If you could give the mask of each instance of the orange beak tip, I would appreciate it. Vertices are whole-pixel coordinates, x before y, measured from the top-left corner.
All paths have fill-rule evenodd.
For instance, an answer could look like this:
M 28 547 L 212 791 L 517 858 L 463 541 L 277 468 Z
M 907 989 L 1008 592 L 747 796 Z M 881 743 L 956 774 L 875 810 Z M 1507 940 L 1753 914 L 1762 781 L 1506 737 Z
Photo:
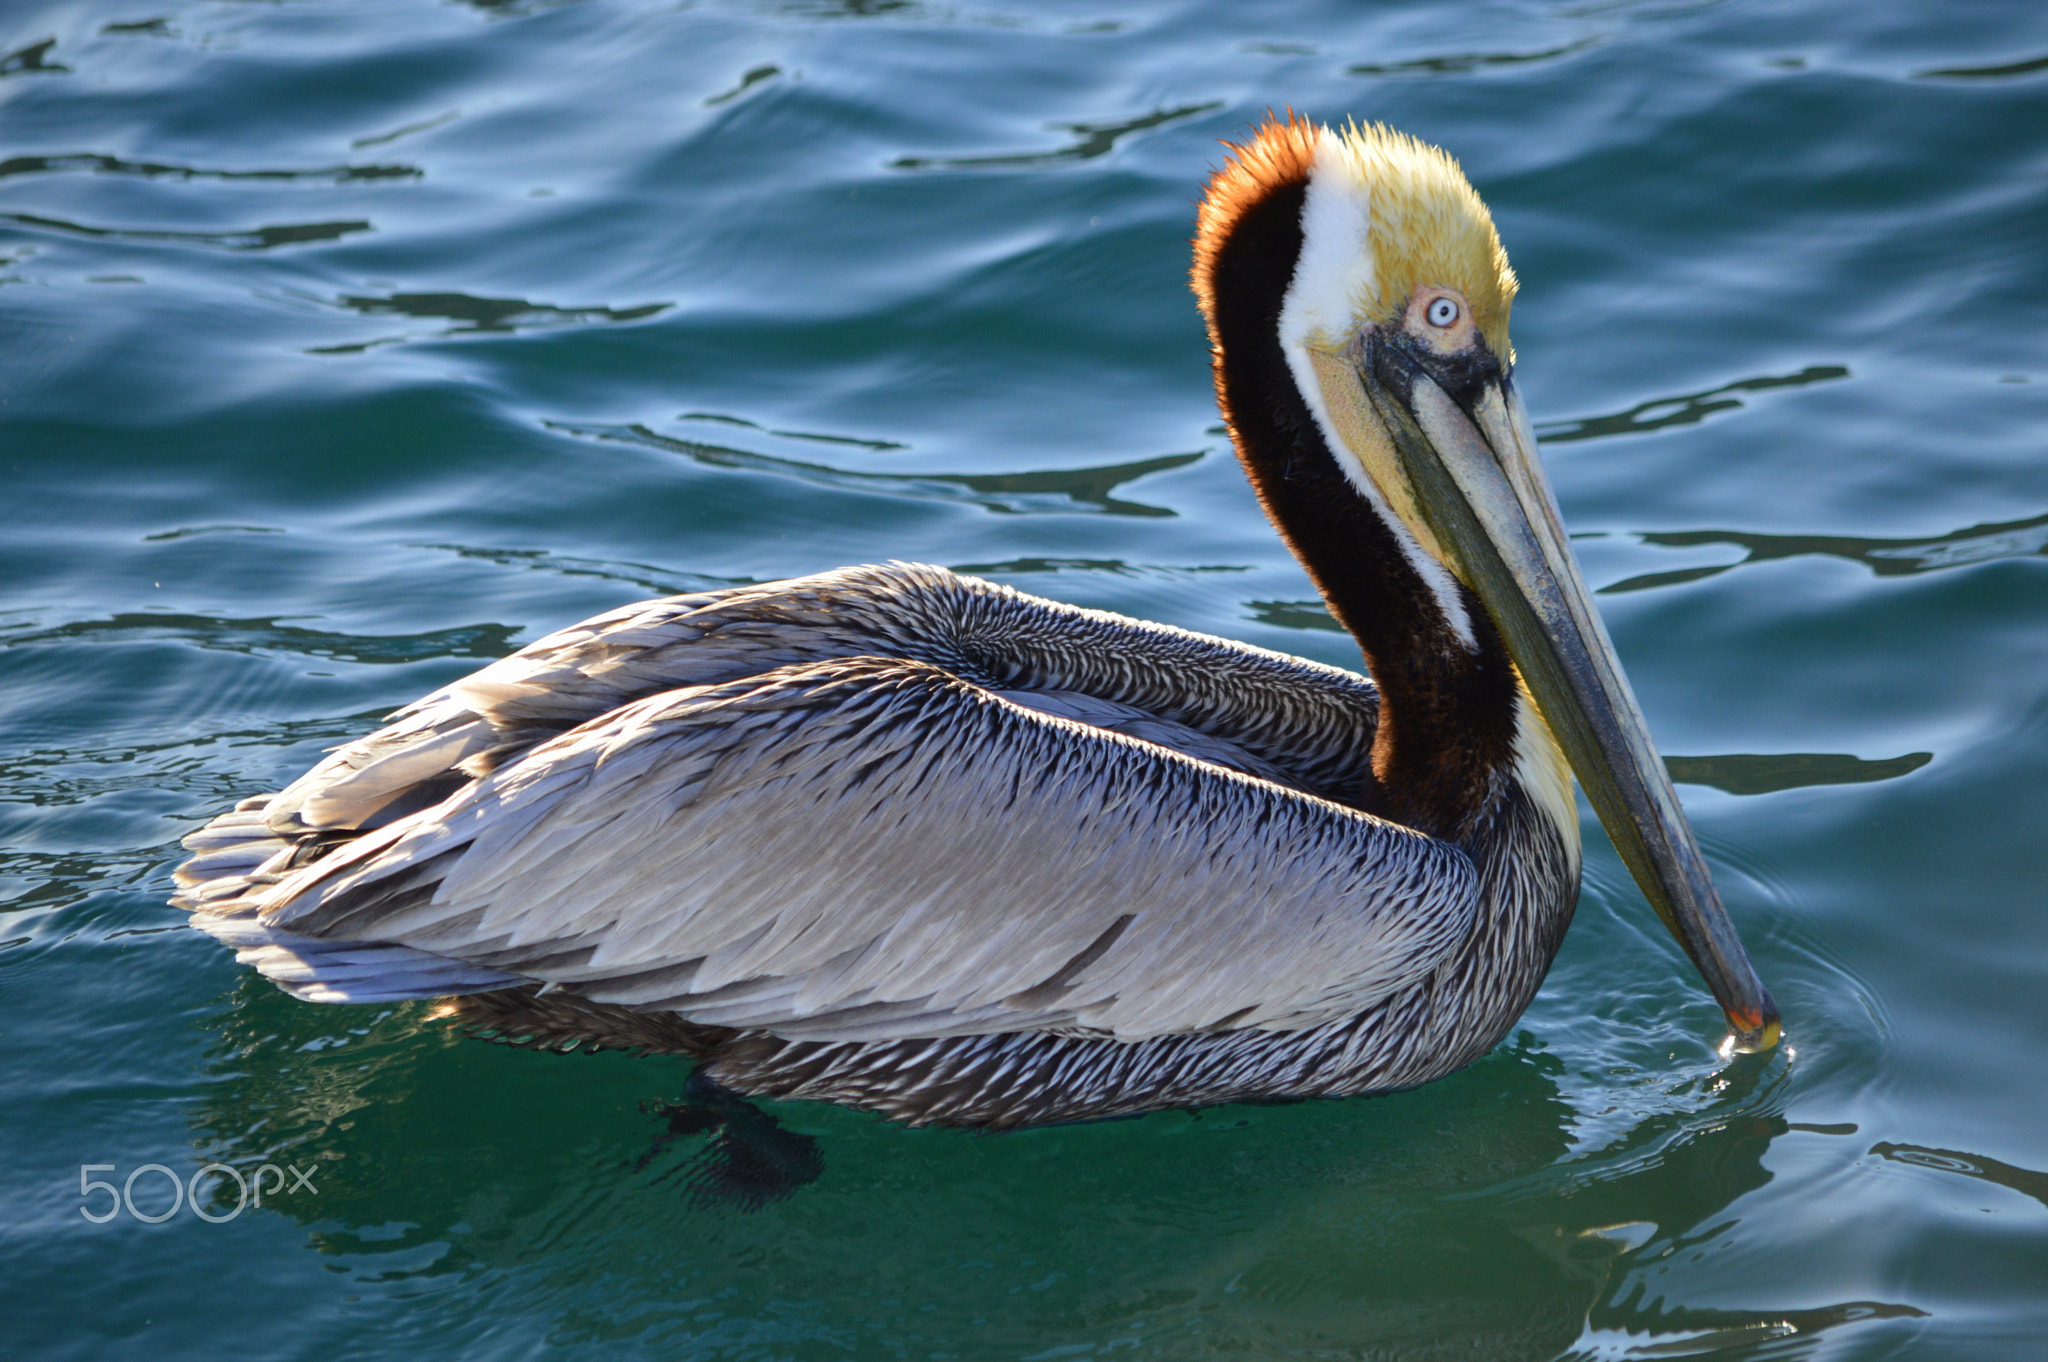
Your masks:
M 1778 1045 L 1782 1036 L 1780 1017 L 1775 1002 L 1766 995 L 1763 1006 L 1754 1012 L 1746 1010 L 1730 1010 L 1727 1014 L 1733 1033 L 1729 1038 L 1726 1048 L 1735 1053 L 1759 1053 L 1769 1051 Z

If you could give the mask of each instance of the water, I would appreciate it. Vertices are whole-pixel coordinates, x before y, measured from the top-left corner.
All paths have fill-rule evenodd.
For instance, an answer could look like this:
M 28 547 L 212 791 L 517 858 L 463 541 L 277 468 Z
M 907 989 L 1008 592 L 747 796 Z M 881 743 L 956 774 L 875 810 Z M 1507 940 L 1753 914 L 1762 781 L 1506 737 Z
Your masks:
M 0 713 L 1 1338 L 18 1357 L 1270 1358 L 2036 1358 L 2048 1333 L 2048 837 L 2048 495 L 2041 233 L 2048 188 L 2048 9 L 1747 3 L 1531 4 L 764 3 L 16 0 L 0 16 Z M 1594 829 L 1581 914 L 1544 991 L 1508 1044 L 1460 1075 L 1409 1095 L 974 1138 L 798 1104 L 776 1113 L 826 1150 L 821 1180 L 758 1215 L 695 1205 L 640 1159 L 683 1075 L 674 1061 L 527 1055 L 448 1037 L 423 1010 L 302 1006 L 249 977 L 163 904 L 180 834 L 404 702 L 557 625 L 633 598 L 897 556 L 944 563 L 1064 599 L 1356 664 L 1256 509 L 1218 433 L 1185 267 L 1193 200 L 1223 138 L 1287 104 L 1323 118 L 1383 118 L 1453 149 L 1491 204 L 1526 287 L 1514 318 L 1521 373 L 1568 523 L 1736 919 L 1787 1014 L 1790 1042 L 1766 1058 L 1723 1062 L 1715 1010 Z M 81 1165 L 196 1171 L 211 1160 L 316 1170 L 227 1222 L 82 1218 Z M 145 1214 L 170 1204 L 166 1174 L 133 1184 Z

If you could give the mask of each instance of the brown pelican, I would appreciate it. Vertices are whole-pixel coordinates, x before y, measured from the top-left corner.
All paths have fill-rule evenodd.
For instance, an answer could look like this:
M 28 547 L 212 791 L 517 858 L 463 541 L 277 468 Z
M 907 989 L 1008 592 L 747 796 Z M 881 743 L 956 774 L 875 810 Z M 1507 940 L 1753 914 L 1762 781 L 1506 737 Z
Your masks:
M 1573 771 L 1651 903 L 1697 965 L 1745 1049 L 1774 1044 L 1779 1017 L 1728 920 L 1567 544 L 1513 378 L 1507 319 L 1516 284 L 1487 211 L 1449 155 L 1380 126 L 1339 131 L 1271 119 L 1214 174 L 1200 209 L 1193 278 L 1212 341 L 1215 382 L 1236 450 L 1265 509 L 1365 655 L 1373 679 L 1226 640 L 1060 604 L 931 567 L 897 563 L 628 605 L 553 634 L 406 708 L 278 793 L 253 797 L 190 838 L 179 903 L 243 959 L 302 1000 L 375 1001 L 444 996 L 470 1026 L 546 1047 L 617 1046 L 691 1054 L 709 1081 L 738 1094 L 844 1102 L 911 1122 L 999 1128 L 1244 1100 L 1365 1093 L 1417 1085 L 1464 1066 L 1500 1041 L 1537 989 L 1573 913 L 1581 871 Z

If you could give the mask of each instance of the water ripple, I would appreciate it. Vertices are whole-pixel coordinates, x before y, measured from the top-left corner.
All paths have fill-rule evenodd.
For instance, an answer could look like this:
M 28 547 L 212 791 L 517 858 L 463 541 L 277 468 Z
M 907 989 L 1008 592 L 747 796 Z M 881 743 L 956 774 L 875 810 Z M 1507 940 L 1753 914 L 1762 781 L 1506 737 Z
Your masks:
M 176 640 L 209 650 L 253 654 L 278 653 L 365 664 L 404 664 L 432 658 L 461 657 L 494 660 L 513 651 L 518 627 L 491 623 L 417 633 L 379 636 L 340 633 L 284 623 L 276 618 L 233 619 L 194 615 L 137 612 L 70 622 L 49 628 L 9 634 L 0 643 L 5 648 L 85 642 Z
M 110 155 L 93 153 L 17 156 L 0 162 L 0 179 L 21 175 L 77 171 L 179 180 L 303 182 L 340 183 L 422 178 L 424 171 L 412 165 L 339 165 L 300 170 L 265 169 L 253 170 L 218 170 L 175 164 L 128 160 Z
M 367 316 L 399 316 L 448 319 L 459 324 L 421 336 L 396 336 L 310 348 L 304 353 L 321 355 L 361 353 L 373 348 L 416 340 L 486 333 L 509 333 L 536 328 L 627 323 L 655 316 L 675 306 L 667 301 L 617 308 L 605 306 L 565 308 L 518 298 L 491 298 L 451 292 L 342 295 L 331 304 Z
M 48 54 L 57 44 L 57 39 L 52 37 L 19 49 L 0 58 L 0 77 L 28 74 L 69 74 L 73 68 L 47 60 Z
M 1851 371 L 1844 365 L 1813 365 L 1794 374 L 1743 379 L 1696 393 L 1648 400 L 1616 414 L 1545 423 L 1535 431 L 1540 441 L 1555 444 L 1614 436 L 1644 434 L 1665 428 L 1698 424 L 1716 413 L 1743 408 L 1744 403 L 1733 394 L 1802 386 L 1848 378 Z
M 2048 72 L 2048 54 L 2015 62 L 1995 65 L 1940 68 L 1916 72 L 1915 77 L 1923 79 L 1986 80 L 2010 79 Z
M 1009 153 L 961 157 L 900 157 L 888 164 L 891 169 L 906 170 L 941 169 L 986 169 L 1032 167 L 1088 160 L 1107 155 L 1125 136 L 1196 116 L 1222 107 L 1222 101 L 1212 101 L 1159 110 L 1118 123 L 1057 123 L 1048 125 L 1051 130 L 1075 133 L 1076 141 L 1066 147 L 1041 152 Z
M 458 119 L 461 115 L 460 110 L 452 110 L 433 117 L 406 124 L 387 132 L 360 137 L 351 141 L 350 148 L 358 150 L 373 146 L 388 144 L 403 138 L 439 128 Z
M 30 227 L 96 239 L 200 245 L 238 251 L 265 250 L 283 246 L 334 240 L 350 234 L 375 230 L 370 222 L 361 220 L 318 223 L 273 225 L 241 231 L 203 232 L 155 229 L 97 227 L 30 214 L 5 213 L 0 219 Z
M 2036 1200 L 2048 1208 L 2048 1174 L 1967 1152 L 1880 1141 L 1869 1150 L 1872 1155 L 1917 1167 L 1956 1174 L 2006 1187 Z
M 1887 539 L 1823 535 L 1783 535 L 1724 530 L 1649 532 L 1637 536 L 1645 544 L 1677 548 L 1724 544 L 1745 549 L 1745 557 L 1732 562 L 1636 576 L 1599 588 L 1598 594 L 1614 594 L 1658 588 L 1707 579 L 1743 566 L 1807 555 L 1831 556 L 1859 563 L 1880 577 L 1900 576 L 2008 559 L 2048 555 L 2048 513 L 2022 520 L 1975 525 L 1940 536 Z
M 1462 75 L 1493 68 L 1519 66 L 1552 61 L 1573 55 L 1598 45 L 1601 39 L 1595 35 L 1569 43 L 1534 52 L 1471 52 L 1425 57 L 1384 64 L 1359 64 L 1345 68 L 1348 75 L 1375 77 Z
M 751 69 L 744 74 L 735 86 L 703 100 L 704 107 L 713 108 L 734 101 L 756 86 L 781 74 L 781 68 L 774 65 L 763 65 Z
M 467 560 L 485 562 L 507 568 L 620 582 L 653 592 L 657 596 L 712 590 L 751 584 L 754 579 L 681 572 L 646 564 L 614 561 L 560 554 L 547 550 L 480 547 L 450 543 L 427 543 L 414 546 L 425 550 L 450 553 Z
M 1807 1309 L 1759 1311 L 1672 1307 L 1649 1295 L 1647 1283 L 1638 1282 L 1623 1300 L 1590 1312 L 1586 1334 L 1556 1362 L 1630 1362 L 1634 1360 L 1738 1355 L 1749 1360 L 1810 1356 L 1820 1334 L 1845 1326 L 1876 1320 L 1929 1318 L 1929 1312 L 1910 1305 L 1861 1300 Z
M 739 449 L 660 435 L 640 423 L 624 426 L 586 425 L 547 421 L 544 427 L 583 438 L 636 445 L 678 454 L 706 466 L 780 474 L 823 486 L 924 500 L 972 504 L 1000 514 L 1032 514 L 1094 512 L 1126 516 L 1169 517 L 1177 514 L 1170 509 L 1121 499 L 1112 494 L 1123 484 L 1151 474 L 1188 466 L 1204 456 L 1198 451 L 1098 467 L 999 474 L 908 474 L 856 472 L 826 465 L 770 456 Z
M 1819 785 L 1857 784 L 1896 779 L 1923 768 L 1934 759 L 1932 753 L 1916 752 L 1889 759 L 1870 760 L 1844 754 L 1787 753 L 1779 754 L 1727 754 L 1707 756 L 1669 756 L 1664 761 L 1674 782 L 1709 786 L 1734 795 L 1757 795 Z

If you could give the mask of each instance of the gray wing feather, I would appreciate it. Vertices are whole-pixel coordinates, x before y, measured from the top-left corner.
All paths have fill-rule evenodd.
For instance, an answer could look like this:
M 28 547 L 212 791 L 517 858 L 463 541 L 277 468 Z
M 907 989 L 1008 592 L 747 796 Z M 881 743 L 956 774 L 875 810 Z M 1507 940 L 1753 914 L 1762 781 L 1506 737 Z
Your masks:
M 992 694 L 1024 708 L 1139 739 L 1270 782 L 1299 788 L 1297 780 L 1271 761 L 1264 760 L 1233 741 L 1154 715 L 1140 708 L 1075 691 L 994 690 Z
M 634 603 L 560 630 L 395 713 L 387 728 L 339 748 L 269 801 L 263 819 L 275 833 L 376 828 L 441 799 L 469 775 L 513 759 L 532 745 L 652 694 L 758 676 L 789 665 L 866 655 L 929 662 L 1036 706 L 1086 704 L 1117 717 L 1101 726 L 1177 746 L 1239 769 L 1345 799 L 1370 778 L 1368 756 L 1378 697 L 1368 681 L 1341 670 L 1224 640 L 1025 596 L 1009 588 L 914 563 L 841 569 L 809 578 Z
M 858 657 L 783 665 L 737 681 L 677 688 L 631 703 L 538 744 L 436 807 L 395 821 L 259 892 L 266 925 L 312 939 L 389 943 L 552 984 L 571 985 L 592 1000 L 674 1011 L 696 1022 L 832 1040 L 1047 1030 L 1138 1038 L 1225 1025 L 1297 1030 L 1349 1014 L 1427 975 L 1471 930 L 1478 890 L 1463 852 L 1316 796 L 1089 722 L 1020 706 L 926 662 Z M 438 744 L 459 728 L 424 726 Z M 636 635 L 673 626 L 634 620 Z
M 235 949 L 237 962 L 254 968 L 301 1001 L 371 1003 L 492 990 L 523 982 L 520 978 L 458 960 L 395 945 L 326 940 L 290 933 L 248 918 L 216 917 L 201 913 L 194 916 L 193 925 Z

